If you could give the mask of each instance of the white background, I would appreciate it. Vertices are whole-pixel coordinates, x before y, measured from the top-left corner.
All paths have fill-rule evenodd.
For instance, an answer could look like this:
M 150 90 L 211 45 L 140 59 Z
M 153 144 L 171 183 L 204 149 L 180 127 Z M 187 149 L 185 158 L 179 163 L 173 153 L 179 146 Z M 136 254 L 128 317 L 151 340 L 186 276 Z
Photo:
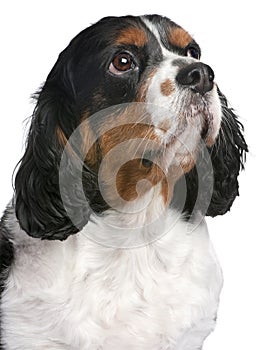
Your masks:
M 23 137 L 26 133 L 26 124 L 24 120 L 31 115 L 34 106 L 30 103 L 30 96 L 44 81 L 59 53 L 78 32 L 92 23 L 107 15 L 141 14 L 158 13 L 169 17 L 189 31 L 199 43 L 203 51 L 202 60 L 213 67 L 218 84 L 240 116 L 246 131 L 246 138 L 250 148 L 245 171 L 241 174 L 240 181 L 241 196 L 237 198 L 231 212 L 222 217 L 208 220 L 210 233 L 222 266 L 225 278 L 225 284 L 222 294 L 217 328 L 206 342 L 204 350 L 243 350 L 274 349 L 273 325 L 274 303 L 273 271 L 274 267 L 274 228 L 272 223 L 273 211 L 273 123 L 274 84 L 273 45 L 273 9 L 267 1 L 183 1 L 138 1 L 56 1 L 11 1 L 1 4 L 0 17 L 0 96 L 1 100 L 0 153 L 1 175 L 0 188 L 0 213 L 4 209 L 12 195 L 12 173 L 24 149 Z

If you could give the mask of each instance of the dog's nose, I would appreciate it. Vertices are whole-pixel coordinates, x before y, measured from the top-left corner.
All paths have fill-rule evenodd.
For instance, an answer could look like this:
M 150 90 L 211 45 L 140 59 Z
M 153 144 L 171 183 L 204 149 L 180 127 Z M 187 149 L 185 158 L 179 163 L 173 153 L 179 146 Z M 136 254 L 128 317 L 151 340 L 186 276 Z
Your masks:
M 176 77 L 177 83 L 182 86 L 188 87 L 202 95 L 209 91 L 213 88 L 214 73 L 210 66 L 207 65 L 200 62 L 195 62 L 197 63 L 192 63 L 185 67 L 180 70 Z

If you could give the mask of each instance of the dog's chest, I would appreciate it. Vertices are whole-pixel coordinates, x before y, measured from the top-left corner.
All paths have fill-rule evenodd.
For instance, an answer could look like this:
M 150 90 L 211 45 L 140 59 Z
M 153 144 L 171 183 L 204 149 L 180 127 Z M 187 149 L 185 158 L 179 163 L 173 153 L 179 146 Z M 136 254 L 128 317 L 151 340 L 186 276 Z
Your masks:
M 72 237 L 64 242 L 37 242 L 33 245 L 19 245 L 15 262 L 3 300 L 2 307 L 7 331 L 4 331 L 7 341 L 18 346 L 10 349 L 32 349 L 32 345 L 53 349 L 92 349 L 96 350 L 125 349 L 172 349 L 180 335 L 202 320 L 209 319 L 209 324 L 203 325 L 208 333 L 215 315 L 221 283 L 220 272 L 206 234 L 200 229 L 189 236 L 185 235 L 176 228 L 154 244 L 135 249 L 123 250 L 103 247 L 80 235 Z M 9 324 L 13 325 L 13 332 L 9 333 Z

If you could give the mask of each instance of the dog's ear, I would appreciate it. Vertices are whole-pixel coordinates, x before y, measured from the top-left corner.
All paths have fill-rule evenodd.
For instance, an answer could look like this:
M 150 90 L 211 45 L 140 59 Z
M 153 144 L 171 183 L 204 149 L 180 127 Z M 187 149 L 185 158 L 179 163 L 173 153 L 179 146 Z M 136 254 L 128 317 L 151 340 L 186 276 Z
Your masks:
M 66 142 L 73 131 L 77 127 L 79 120 L 76 109 L 73 79 L 73 71 L 67 58 L 66 52 L 63 52 L 50 73 L 43 87 L 37 96 L 37 102 L 32 119 L 25 153 L 21 160 L 15 180 L 15 206 L 17 218 L 22 229 L 32 236 L 44 239 L 57 239 L 62 240 L 71 234 L 78 232 L 88 221 L 90 209 L 86 201 L 72 202 L 72 198 L 77 201 L 78 188 L 73 183 L 73 178 L 76 174 L 69 173 L 74 168 L 69 164 L 72 160 L 67 157 L 68 166 L 60 170 L 60 162 Z M 92 174 L 88 171 L 84 171 L 80 176 L 89 186 L 87 192 L 91 195 L 94 182 Z M 60 172 L 67 172 L 66 178 L 70 180 L 63 187 L 63 196 L 67 201 L 65 207 L 61 196 L 59 182 Z M 71 212 L 75 213 L 72 221 L 66 209 L 71 207 Z
M 248 148 L 243 135 L 243 126 L 239 121 L 232 108 L 229 108 L 225 97 L 218 89 L 219 96 L 221 101 L 223 114 L 220 131 L 216 141 L 212 148 L 209 151 L 211 155 L 211 159 L 213 168 L 214 180 L 213 192 L 210 204 L 206 214 L 213 217 L 224 214 L 229 210 L 234 201 L 235 197 L 239 195 L 238 177 L 240 170 L 244 168 L 244 164 Z
M 219 133 L 213 147 L 206 149 L 210 157 L 210 166 L 204 159 L 204 152 L 201 152 L 196 165 L 185 177 L 187 192 L 186 201 L 184 211 L 191 214 L 194 208 L 200 210 L 206 215 L 214 217 L 218 215 L 223 215 L 229 210 L 235 199 L 239 194 L 238 176 L 240 171 L 244 166 L 245 158 L 248 148 L 243 135 L 243 126 L 239 121 L 233 110 L 229 107 L 225 97 L 218 89 L 218 92 L 222 107 L 222 119 Z

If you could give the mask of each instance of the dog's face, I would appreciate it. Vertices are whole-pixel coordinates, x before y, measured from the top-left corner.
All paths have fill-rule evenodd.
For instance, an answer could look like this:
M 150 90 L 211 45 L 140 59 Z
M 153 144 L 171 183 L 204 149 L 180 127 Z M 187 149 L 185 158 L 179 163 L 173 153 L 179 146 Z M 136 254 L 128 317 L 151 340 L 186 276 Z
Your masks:
M 117 146 L 128 141 L 123 151 L 129 153 L 130 140 L 139 139 L 138 144 L 134 143 L 134 149 L 139 148 L 135 153 L 132 149 L 131 159 L 123 164 L 117 174 L 117 182 L 111 184 L 117 187 L 118 194 L 126 201 L 136 200 L 138 183 L 146 178 L 153 186 L 160 187 L 167 203 L 167 192 L 171 198 L 172 190 L 167 188 L 166 176 L 171 166 L 180 165 L 185 174 L 195 165 L 195 156 L 198 151 L 200 142 L 204 141 L 209 147 L 213 144 L 218 133 L 221 119 L 221 106 L 214 80 L 214 73 L 210 67 L 200 62 L 200 48 L 187 32 L 169 20 L 155 16 L 139 18 L 109 18 L 100 22 L 92 28 L 89 39 L 85 41 L 79 37 L 73 52 L 70 56 L 76 98 L 80 97 L 80 107 L 85 106 L 84 119 L 89 117 L 90 125 L 85 124 L 83 133 L 100 133 L 96 140 L 97 147 L 91 147 L 91 142 L 82 146 L 88 155 L 86 162 L 91 169 L 99 168 L 101 160 Z M 99 109 L 131 102 L 143 102 L 143 106 L 131 104 L 122 112 L 116 113 L 114 118 L 110 112 L 96 123 L 92 115 Z M 116 173 L 115 155 L 108 162 L 108 171 L 112 174 Z M 114 196 L 112 185 L 104 194 L 109 198 Z M 145 194 L 149 187 L 139 186 L 139 194 Z M 93 42 L 91 32 L 101 35 Z M 86 54 L 83 49 L 83 44 L 91 46 Z M 105 123 L 109 132 L 102 131 Z M 113 197 L 110 205 L 116 205 Z M 91 139 L 89 134 L 83 142 Z M 104 179 L 105 187 L 108 180 Z M 83 54 L 79 57 L 78 51 Z M 109 125 L 116 126 L 111 129 Z M 155 142 L 147 142 L 148 139 Z M 147 155 L 152 159 L 146 159 Z M 102 173 L 103 177 L 107 170 Z
M 192 211 L 197 196 L 198 178 L 193 168 L 199 160 L 201 145 L 205 145 L 212 156 L 219 165 L 219 187 L 214 188 L 209 208 L 209 215 L 217 215 L 229 209 L 238 191 L 237 177 L 246 145 L 240 131 L 240 125 L 216 85 L 212 68 L 200 61 L 200 48 L 191 36 L 183 29 L 168 19 L 156 15 L 139 17 L 106 18 L 80 33 L 60 55 L 39 95 L 29 136 L 28 147 L 16 179 L 16 198 L 17 214 L 20 224 L 31 235 L 62 239 L 81 228 L 87 220 L 91 210 L 101 212 L 116 205 L 119 196 L 125 205 L 154 191 L 165 206 L 170 202 L 176 181 L 186 174 L 186 183 L 191 192 L 187 194 L 185 210 Z M 80 157 L 84 164 L 82 177 L 84 189 L 89 205 L 83 204 L 82 200 L 77 200 L 77 190 L 73 191 L 70 183 L 69 196 L 69 208 L 81 208 L 79 217 L 71 223 L 62 203 L 58 181 L 60 177 L 60 162 L 65 148 L 69 158 Z M 79 130 L 77 142 L 72 145 L 69 138 Z M 222 199 L 222 187 L 226 181 L 227 195 Z M 228 173 L 234 167 L 234 176 Z M 26 213 L 36 212 L 29 217 Z M 28 183 L 32 177 L 31 189 Z M 224 144 L 227 150 L 221 149 Z M 223 159 L 226 151 L 227 159 Z M 75 173 L 68 182 L 73 180 Z

